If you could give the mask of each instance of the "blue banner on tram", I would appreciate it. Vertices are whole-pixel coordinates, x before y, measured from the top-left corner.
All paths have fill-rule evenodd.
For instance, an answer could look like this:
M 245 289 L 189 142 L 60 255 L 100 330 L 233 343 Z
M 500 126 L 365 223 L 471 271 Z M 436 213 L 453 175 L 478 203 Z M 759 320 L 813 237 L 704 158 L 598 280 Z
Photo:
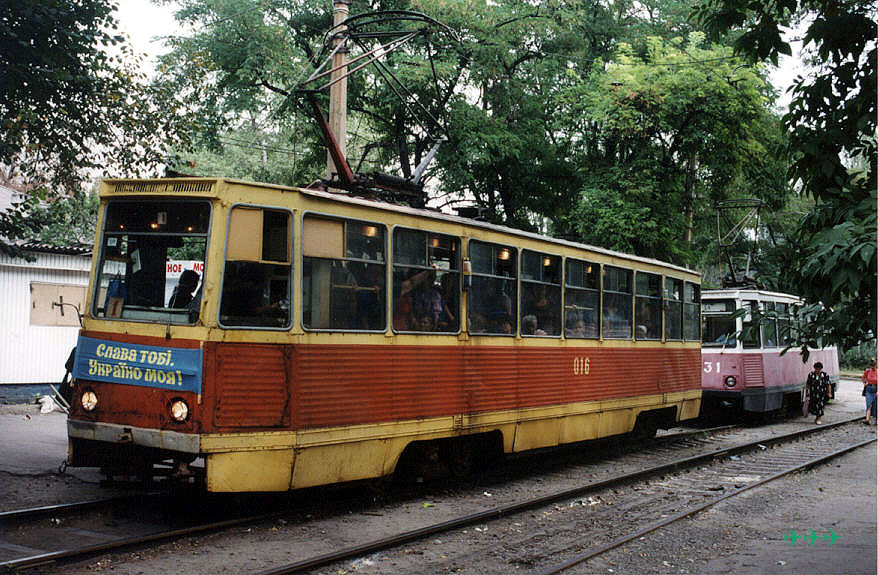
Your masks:
M 74 377 L 91 380 L 151 387 L 181 391 L 201 392 L 203 350 L 199 349 L 167 348 L 104 340 L 80 336 L 77 344 L 74 371 Z

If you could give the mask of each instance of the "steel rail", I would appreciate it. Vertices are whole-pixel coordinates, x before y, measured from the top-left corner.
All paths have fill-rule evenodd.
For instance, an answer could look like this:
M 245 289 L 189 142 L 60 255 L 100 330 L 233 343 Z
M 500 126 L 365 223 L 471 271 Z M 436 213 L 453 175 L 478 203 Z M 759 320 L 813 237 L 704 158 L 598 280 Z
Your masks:
M 39 517 L 47 515 L 60 513 L 67 514 L 93 507 L 126 502 L 144 498 L 159 497 L 166 494 L 156 492 L 120 496 L 76 502 L 28 508 L 17 509 L 0 512 L 0 524 L 6 521 L 27 519 Z
M 259 572 L 254 575 L 285 575 L 304 571 L 324 566 L 343 560 L 358 557 L 421 539 L 425 537 L 487 521 L 553 503 L 557 501 L 577 497 L 585 493 L 621 483 L 656 475 L 660 475 L 677 469 L 691 467 L 718 457 L 747 451 L 763 446 L 786 442 L 794 439 L 862 420 L 862 415 L 857 417 L 839 422 L 812 427 L 776 437 L 760 439 L 749 443 L 729 447 L 616 476 L 536 498 L 520 501 L 393 535 L 302 560 L 279 567 Z
M 155 542 L 219 530 L 239 525 L 272 519 L 283 516 L 286 512 L 272 512 L 272 513 L 221 521 L 168 531 L 163 531 L 130 538 L 123 538 L 89 546 L 51 552 L 7 561 L 0 563 L 0 568 L 4 568 L 8 571 L 15 571 L 25 568 L 48 564 L 64 559 L 82 558 L 104 552 Z
M 826 455 L 821 456 L 779 472 L 746 486 L 737 489 L 655 523 L 634 533 L 617 539 L 605 545 L 540 572 L 536 575 L 554 575 L 646 535 L 681 520 L 697 514 L 727 499 L 737 496 L 744 492 L 801 470 L 815 466 L 872 443 L 876 442 L 877 438 L 872 438 L 843 448 Z

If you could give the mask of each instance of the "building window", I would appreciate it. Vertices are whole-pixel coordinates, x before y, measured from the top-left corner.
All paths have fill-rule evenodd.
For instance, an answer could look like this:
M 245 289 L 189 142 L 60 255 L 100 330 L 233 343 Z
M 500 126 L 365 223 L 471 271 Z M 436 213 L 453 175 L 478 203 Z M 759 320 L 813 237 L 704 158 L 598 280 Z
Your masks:
M 305 216 L 303 224 L 303 324 L 306 329 L 352 331 L 386 331 L 386 232 L 384 226 L 376 223 L 311 216 Z
M 516 305 L 517 251 L 514 247 L 471 241 L 469 245 L 469 253 L 472 265 L 472 286 L 468 295 L 468 329 L 471 334 L 513 335 L 515 331 Z

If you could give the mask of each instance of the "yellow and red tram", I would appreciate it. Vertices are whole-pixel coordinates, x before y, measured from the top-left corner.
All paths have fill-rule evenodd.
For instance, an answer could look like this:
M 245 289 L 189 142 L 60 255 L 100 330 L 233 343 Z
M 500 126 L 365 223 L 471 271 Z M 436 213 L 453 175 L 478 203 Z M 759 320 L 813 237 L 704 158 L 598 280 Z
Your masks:
M 203 459 L 205 486 L 209 491 L 275 491 L 390 475 L 408 446 L 439 444 L 473 447 L 469 440 L 491 438 L 506 454 L 661 427 L 698 416 L 701 392 L 699 275 L 682 267 L 443 214 L 318 191 L 221 179 L 104 180 L 88 301 L 76 354 L 74 400 L 68 423 L 70 465 L 142 469 L 162 461 Z

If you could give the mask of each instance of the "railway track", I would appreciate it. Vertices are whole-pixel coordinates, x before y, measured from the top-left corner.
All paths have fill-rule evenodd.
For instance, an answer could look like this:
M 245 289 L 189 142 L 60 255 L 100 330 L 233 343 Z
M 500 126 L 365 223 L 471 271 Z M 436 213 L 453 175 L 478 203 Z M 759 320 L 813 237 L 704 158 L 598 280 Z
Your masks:
M 586 494 L 697 465 L 703 462 L 753 449 L 758 443 L 765 447 L 785 439 L 761 438 L 757 443 L 729 446 L 729 437 L 734 437 L 734 427 L 727 427 L 670 434 L 655 440 L 644 453 L 630 453 L 626 456 L 636 469 L 573 488 L 494 508 L 372 541 L 269 570 L 264 573 L 294 573 L 313 569 L 399 546 L 429 536 L 487 522 L 567 500 L 580 498 Z M 0 562 L 0 568 L 16 571 L 53 562 L 67 562 L 125 549 L 137 549 L 189 536 L 226 530 L 236 526 L 256 523 L 290 515 L 288 508 L 275 506 L 279 510 L 268 513 L 241 514 L 182 526 L 159 525 L 157 521 L 128 521 L 117 512 L 109 522 L 113 527 L 110 533 L 96 534 L 90 530 L 79 529 L 76 539 L 80 541 L 91 539 L 90 543 L 72 548 L 29 549 L 27 545 L 19 545 L 5 532 L 0 547 L 4 555 L 24 555 Z M 29 520 L 29 515 L 20 511 L 8 516 L 3 522 L 4 528 L 14 521 L 17 527 Z M 76 512 L 88 507 L 82 504 L 65 511 L 71 513 L 70 525 L 76 529 Z M 640 465 L 637 460 L 649 461 L 657 458 L 668 461 L 661 465 Z M 817 429 L 824 432 L 842 423 Z M 49 528 L 57 532 L 59 525 L 50 523 Z M 117 537 L 120 531 L 131 535 L 123 538 Z M 612 461 L 613 452 L 605 455 Z M 697 455 L 688 455 L 694 451 L 702 451 Z M 46 510 L 38 510 L 45 517 Z M 718 444 L 722 447 L 710 449 Z
M 489 557 L 494 561 L 503 561 L 510 569 L 540 569 L 539 574 L 559 573 L 753 488 L 875 442 L 874 435 L 838 449 L 833 431 L 846 426 L 862 432 L 858 418 L 729 447 L 622 474 L 567 490 L 498 507 L 413 530 L 400 533 L 259 572 L 258 575 L 282 575 L 315 571 L 325 567 L 344 569 L 341 564 L 441 534 L 481 525 L 487 528 L 493 521 L 522 526 L 533 510 L 543 510 L 543 517 L 585 511 L 589 520 L 571 531 L 567 520 L 558 532 L 546 526 L 555 520 L 545 521 L 536 529 L 510 529 L 515 532 L 530 531 L 534 535 L 514 536 L 495 544 L 460 546 L 468 550 L 463 556 L 447 557 L 438 563 L 417 565 L 417 572 L 443 572 L 464 565 L 475 565 Z M 632 487 L 626 496 L 593 512 L 588 511 L 593 498 L 583 499 L 585 495 L 596 494 L 598 500 L 624 486 Z M 374 572 L 406 572 L 397 565 L 390 571 L 377 568 Z M 717 487 L 718 479 L 730 480 L 729 487 Z M 630 511 L 637 509 L 636 518 L 624 518 Z M 643 528 L 643 520 L 650 515 L 655 517 Z M 646 481 L 657 477 L 667 477 L 661 481 Z M 540 548 L 539 557 L 529 553 Z

